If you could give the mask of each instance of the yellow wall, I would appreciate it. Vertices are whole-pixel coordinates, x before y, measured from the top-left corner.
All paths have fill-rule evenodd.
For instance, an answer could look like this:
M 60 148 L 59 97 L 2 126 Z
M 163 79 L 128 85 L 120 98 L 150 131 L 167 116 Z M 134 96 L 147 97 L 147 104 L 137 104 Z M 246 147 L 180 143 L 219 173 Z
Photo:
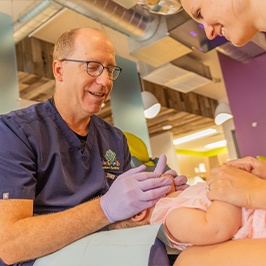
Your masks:
M 207 178 L 210 174 L 210 169 L 218 166 L 224 163 L 228 160 L 228 154 L 226 153 L 222 153 L 224 154 L 219 154 L 215 156 L 207 157 L 202 156 L 202 157 L 198 156 L 194 156 L 181 154 L 177 154 L 177 159 L 180 171 L 179 175 L 180 174 L 185 174 L 188 178 L 192 178 L 198 175 L 202 177 Z M 204 163 L 206 168 L 206 173 L 204 174 L 197 174 L 195 173 L 195 169 L 197 166 L 198 168 L 200 163 Z

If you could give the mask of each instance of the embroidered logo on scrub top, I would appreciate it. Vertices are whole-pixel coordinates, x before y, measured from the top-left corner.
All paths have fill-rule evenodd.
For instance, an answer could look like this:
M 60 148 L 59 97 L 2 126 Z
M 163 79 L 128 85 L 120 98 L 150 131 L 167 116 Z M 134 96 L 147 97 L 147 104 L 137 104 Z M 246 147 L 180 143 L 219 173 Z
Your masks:
M 104 155 L 105 160 L 102 161 L 102 165 L 103 169 L 114 170 L 119 170 L 120 163 L 121 162 L 117 161 L 116 157 L 116 153 L 112 151 L 110 149 L 106 151 L 105 156 Z
M 3 199 L 9 199 L 9 193 L 7 192 L 5 193 L 3 193 Z

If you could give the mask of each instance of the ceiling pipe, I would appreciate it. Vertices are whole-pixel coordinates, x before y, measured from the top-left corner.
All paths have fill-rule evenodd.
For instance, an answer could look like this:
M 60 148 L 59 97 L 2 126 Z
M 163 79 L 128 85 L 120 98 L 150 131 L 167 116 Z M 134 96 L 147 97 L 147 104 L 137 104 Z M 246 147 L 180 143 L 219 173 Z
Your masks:
M 37 28 L 47 21 L 61 10 L 64 8 L 62 6 L 52 2 L 51 0 L 41 0 L 36 2 L 36 1 L 23 12 L 17 20 L 13 23 L 14 39 L 15 43 L 19 42 L 21 40 L 28 35 Z
M 176 49 L 171 49 L 169 45 L 169 38 L 175 48 L 178 40 L 173 37 L 169 31 L 169 18 L 166 22 L 165 16 L 161 16 L 150 12 L 145 8 L 137 4 L 132 8 L 128 9 L 118 4 L 121 0 L 116 0 L 116 2 L 109 0 L 41 0 L 35 2 L 22 14 L 18 20 L 13 23 L 14 33 L 14 39 L 16 43 L 33 32 L 42 25 L 47 22 L 65 8 L 68 8 L 100 23 L 130 37 L 130 53 L 135 57 L 145 62 L 142 53 L 147 54 L 147 51 L 153 52 L 154 48 L 150 46 L 158 43 L 160 54 L 166 54 L 170 51 L 180 50 L 180 48 Z M 242 62 L 245 62 L 265 52 L 265 34 L 263 38 L 259 39 L 256 43 L 251 42 L 252 47 L 247 46 L 248 50 L 253 53 L 249 56 L 243 56 L 243 52 L 239 51 L 242 48 L 234 48 L 226 52 L 230 57 Z M 167 58 L 167 61 L 170 61 L 181 56 L 180 54 L 170 54 L 171 59 Z M 165 47 L 168 47 L 167 51 L 160 51 L 163 42 L 161 40 L 165 41 Z M 177 19 L 185 20 L 180 13 L 180 16 L 176 16 L 174 24 L 179 23 Z M 151 58 L 155 58 L 153 53 L 150 58 L 147 59 L 150 64 Z M 158 62 L 155 62 L 153 66 L 158 66 Z M 221 46 L 216 49 L 226 49 Z M 143 57 L 138 58 L 138 53 Z M 184 49 L 185 46 L 181 41 L 182 46 Z M 147 48 L 144 53 L 141 50 Z M 160 66 L 165 62 L 160 62 Z M 260 45 L 264 42 L 264 46 Z M 244 55 L 248 52 L 244 51 Z
M 159 25 L 160 21 L 160 16 L 152 14 L 147 10 L 137 5 L 130 9 L 127 9 L 112 1 L 108 0 L 53 0 L 54 2 L 70 9 L 94 20 L 98 22 L 130 37 L 132 37 L 140 41 L 146 40 L 152 37 L 155 33 Z
M 15 42 L 19 41 L 28 35 L 50 19 L 65 7 L 92 19 L 121 33 L 140 41 L 144 41 L 150 39 L 156 32 L 160 23 L 160 16 L 152 14 L 148 10 L 137 5 L 130 9 L 127 9 L 112 1 L 108 0 L 43 0 L 35 3 L 27 9 L 13 25 Z
M 44 12 L 48 18 L 50 13 L 46 11 L 52 8 L 55 4 L 58 10 L 68 9 L 72 10 L 101 24 L 111 28 L 129 37 L 129 45 L 130 55 L 136 58 L 140 61 L 143 61 L 156 67 L 191 52 L 191 50 L 171 37 L 168 33 L 167 23 L 165 17 L 150 12 L 145 8 L 137 4 L 132 8 L 128 9 L 116 3 L 123 0 L 116 0 L 116 2 L 109 0 L 46 0 L 34 6 L 33 6 L 31 10 L 27 10 L 27 14 L 22 15 L 18 21 L 20 24 L 26 21 L 25 27 L 27 29 L 26 33 L 23 26 L 19 28 L 19 32 L 24 30 L 24 37 L 29 36 L 41 25 L 37 23 L 35 28 L 28 29 L 28 22 L 33 26 L 41 19 L 39 18 L 44 16 Z M 51 18 L 56 14 L 52 11 L 49 18 Z M 47 23 L 47 20 L 41 24 Z M 18 35 L 18 32 L 13 33 Z M 156 54 L 159 56 L 154 56 Z

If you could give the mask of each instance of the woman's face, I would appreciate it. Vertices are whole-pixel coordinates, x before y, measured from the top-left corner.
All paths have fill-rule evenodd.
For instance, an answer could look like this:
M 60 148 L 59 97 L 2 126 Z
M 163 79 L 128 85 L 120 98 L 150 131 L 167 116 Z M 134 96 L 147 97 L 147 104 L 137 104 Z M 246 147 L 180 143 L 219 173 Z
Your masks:
M 255 27 L 254 23 L 249 14 L 249 5 L 247 0 L 180 0 L 185 10 L 193 19 L 202 24 L 203 24 L 206 34 L 209 39 L 214 39 L 218 35 L 222 35 L 228 40 L 232 42 L 236 46 L 241 46 L 245 44 L 253 38 L 258 31 Z

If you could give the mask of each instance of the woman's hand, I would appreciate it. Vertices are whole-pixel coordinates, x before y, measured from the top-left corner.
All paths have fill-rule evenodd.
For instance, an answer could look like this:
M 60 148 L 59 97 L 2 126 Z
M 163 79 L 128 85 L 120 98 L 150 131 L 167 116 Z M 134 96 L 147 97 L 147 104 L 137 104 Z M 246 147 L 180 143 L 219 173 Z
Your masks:
M 251 163 L 247 163 L 243 160 L 237 162 L 238 168 L 235 167 L 235 162 L 232 164 L 227 164 L 211 170 L 211 174 L 208 180 L 207 185 L 207 197 L 211 200 L 218 200 L 225 201 L 234 205 L 242 207 L 255 208 L 266 208 L 266 181 L 254 175 L 255 168 L 251 167 L 252 165 L 254 166 L 256 165 Z M 250 166 L 249 172 L 248 169 L 243 166 Z
M 233 160 L 232 160 L 226 163 L 228 165 L 244 170 L 253 174 L 261 178 L 266 179 L 266 161 L 259 160 L 253 157 L 250 156 L 239 159 Z

